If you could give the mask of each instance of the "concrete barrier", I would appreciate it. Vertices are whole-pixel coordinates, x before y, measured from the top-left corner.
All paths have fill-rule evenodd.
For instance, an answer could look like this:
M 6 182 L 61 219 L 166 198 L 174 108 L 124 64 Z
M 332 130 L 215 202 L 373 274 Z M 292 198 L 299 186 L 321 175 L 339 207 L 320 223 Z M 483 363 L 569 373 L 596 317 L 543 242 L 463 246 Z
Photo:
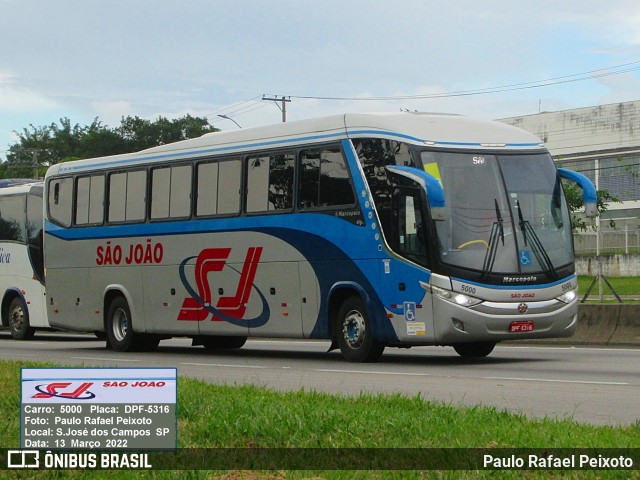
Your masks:
M 602 274 L 608 277 L 624 276 L 640 276 L 640 255 L 636 254 L 616 254 L 612 255 L 601 255 L 600 259 L 602 267 Z M 576 257 L 576 273 L 579 275 L 594 276 L 599 272 L 598 257 L 581 257 Z
M 640 304 L 580 304 L 578 311 L 578 324 L 576 333 L 573 337 L 567 338 L 538 340 L 528 343 L 574 345 L 590 345 L 620 347 L 640 347 Z M 513 341 L 514 344 L 523 342 Z

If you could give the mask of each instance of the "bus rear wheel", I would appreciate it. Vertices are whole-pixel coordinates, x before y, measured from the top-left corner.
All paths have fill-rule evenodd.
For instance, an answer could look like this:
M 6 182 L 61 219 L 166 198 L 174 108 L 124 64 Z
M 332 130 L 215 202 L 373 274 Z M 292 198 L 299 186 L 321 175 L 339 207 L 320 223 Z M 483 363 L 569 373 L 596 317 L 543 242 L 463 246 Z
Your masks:
M 35 330 L 30 326 L 28 309 L 23 299 L 19 297 L 15 297 L 10 304 L 8 312 L 8 321 L 12 338 L 18 340 L 27 340 L 33 338 Z
M 467 358 L 483 358 L 489 355 L 493 350 L 496 344 L 495 342 L 477 342 L 475 343 L 462 343 L 453 345 L 454 350 L 462 357 Z
M 385 344 L 375 341 L 368 312 L 364 303 L 359 296 L 353 296 L 346 299 L 342 304 L 338 312 L 336 319 L 336 326 L 335 333 L 337 337 L 337 341 L 342 354 L 347 361 L 356 362 L 374 362 L 380 359 L 385 348 Z
M 123 352 L 138 351 L 153 351 L 158 345 L 159 341 L 159 337 L 152 335 L 134 332 L 132 324 L 130 308 L 125 298 L 121 297 L 116 297 L 110 304 L 107 316 L 106 325 L 107 344 L 114 350 Z

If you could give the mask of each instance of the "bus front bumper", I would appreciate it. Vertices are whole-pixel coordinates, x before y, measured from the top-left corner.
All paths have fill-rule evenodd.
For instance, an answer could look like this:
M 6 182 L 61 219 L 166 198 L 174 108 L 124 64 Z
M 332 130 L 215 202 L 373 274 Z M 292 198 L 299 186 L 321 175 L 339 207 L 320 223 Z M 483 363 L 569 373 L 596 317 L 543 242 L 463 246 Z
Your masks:
M 546 301 L 532 302 L 483 302 L 472 307 L 464 307 L 434 296 L 433 300 L 434 330 L 436 344 L 445 345 L 472 342 L 496 342 L 521 339 L 536 339 L 570 337 L 576 332 L 578 306 L 577 300 L 567 304 L 554 299 Z

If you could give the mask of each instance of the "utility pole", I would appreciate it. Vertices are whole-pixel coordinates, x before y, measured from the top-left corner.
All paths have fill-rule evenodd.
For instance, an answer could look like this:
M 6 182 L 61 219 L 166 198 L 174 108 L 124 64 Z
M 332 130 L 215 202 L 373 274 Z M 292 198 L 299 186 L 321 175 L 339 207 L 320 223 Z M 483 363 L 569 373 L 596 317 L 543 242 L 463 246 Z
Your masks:
M 32 150 L 34 169 L 34 179 L 39 179 L 39 168 L 38 155 L 38 151 L 34 149 Z
M 596 253 L 598 265 L 598 294 L 600 303 L 604 302 L 603 301 L 603 293 L 602 270 L 602 262 L 600 254 L 601 246 L 601 231 L 600 213 L 596 217 Z M 594 181 L 596 190 L 600 189 L 599 188 L 599 182 L 600 172 L 599 159 L 595 158 L 595 177 Z
M 33 167 L 34 179 L 39 179 L 39 162 L 38 157 L 39 149 L 31 148 L 18 148 L 15 153 L 24 154 L 31 154 L 32 162 Z
M 290 97 L 281 96 L 281 97 L 263 95 L 262 100 L 270 101 L 274 101 L 282 113 L 282 123 L 286 122 L 286 103 L 291 102 Z M 277 103 L 281 103 L 281 107 L 279 104 Z

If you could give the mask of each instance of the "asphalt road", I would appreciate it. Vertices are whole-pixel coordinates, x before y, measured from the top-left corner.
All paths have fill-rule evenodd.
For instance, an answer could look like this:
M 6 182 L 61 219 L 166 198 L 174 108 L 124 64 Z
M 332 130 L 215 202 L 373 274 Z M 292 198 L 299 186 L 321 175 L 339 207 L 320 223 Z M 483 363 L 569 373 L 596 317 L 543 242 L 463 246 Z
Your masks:
M 256 384 L 279 390 L 313 389 L 322 392 L 356 395 L 362 392 L 396 392 L 457 405 L 471 406 L 481 404 L 534 417 L 569 418 L 579 422 L 600 425 L 624 425 L 640 423 L 640 350 L 499 345 L 487 359 L 471 361 L 460 358 L 451 348 L 422 347 L 405 350 L 387 348 L 381 362 L 373 364 L 356 364 L 344 362 L 339 352 L 326 353 L 329 342 L 273 340 L 249 340 L 241 350 L 211 353 L 200 347 L 191 347 L 188 339 L 163 340 L 155 353 L 118 353 L 105 349 L 104 342 L 96 340 L 94 336 L 56 333 L 36 333 L 34 340 L 26 342 L 13 341 L 7 332 L 0 332 L 0 358 L 13 360 L 46 361 L 64 365 L 115 367 L 177 367 L 179 375 L 198 378 L 217 384 Z

